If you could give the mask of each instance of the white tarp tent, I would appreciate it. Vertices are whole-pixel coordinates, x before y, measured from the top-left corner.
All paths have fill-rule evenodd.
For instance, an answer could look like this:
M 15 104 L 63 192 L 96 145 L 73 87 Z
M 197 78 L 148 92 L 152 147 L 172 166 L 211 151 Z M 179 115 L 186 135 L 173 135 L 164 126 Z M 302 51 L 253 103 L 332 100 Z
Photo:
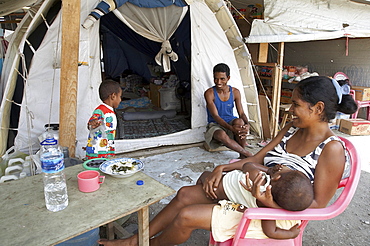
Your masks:
M 237 87 L 242 93 L 243 106 L 250 119 L 252 128 L 257 135 L 261 134 L 261 121 L 259 112 L 257 91 L 250 61 L 250 55 L 243 41 L 240 33 L 229 11 L 222 0 L 195 0 L 189 5 L 191 22 L 191 99 L 191 129 L 167 135 L 143 139 L 116 140 L 116 152 L 119 153 L 159 146 L 194 143 L 203 141 L 206 122 L 206 113 L 203 95 L 204 90 L 213 85 L 212 69 L 214 65 L 220 62 L 228 63 L 232 71 L 230 85 Z M 0 154 L 4 153 L 6 149 L 9 126 L 9 114 L 17 78 L 19 65 L 23 68 L 24 88 L 16 139 L 14 144 L 17 149 L 26 152 L 33 146 L 38 146 L 38 136 L 44 132 L 44 124 L 59 122 L 59 87 L 60 69 L 58 65 L 60 57 L 60 30 L 61 16 L 60 12 L 50 26 L 46 22 L 44 17 L 56 0 L 45 0 L 38 9 L 33 8 L 24 18 L 15 32 L 9 46 L 9 51 L 6 56 L 1 80 L 0 93 L 2 97 L 0 116 L 1 124 L 1 131 Z M 86 65 L 79 66 L 78 71 L 77 113 L 76 131 L 77 135 L 76 157 L 84 157 L 82 147 L 86 145 L 88 131 L 85 125 L 92 111 L 100 103 L 97 91 L 101 80 L 99 27 L 98 22 L 88 29 L 80 28 L 80 42 L 79 61 Z M 26 70 L 23 52 L 25 45 L 33 49 L 28 39 L 37 26 L 44 21 L 47 31 L 39 47 L 34 52 L 30 66 Z M 99 0 L 81 0 L 81 24 L 97 4 Z
M 357 3 L 347 0 L 316 0 L 312 1 L 298 0 L 264 0 L 264 20 L 257 19 L 253 21 L 250 34 L 246 39 L 246 43 L 264 43 L 293 42 L 334 39 L 344 37 L 356 38 L 363 37 L 370 37 L 370 27 L 369 23 L 370 17 L 370 5 L 366 4 Z

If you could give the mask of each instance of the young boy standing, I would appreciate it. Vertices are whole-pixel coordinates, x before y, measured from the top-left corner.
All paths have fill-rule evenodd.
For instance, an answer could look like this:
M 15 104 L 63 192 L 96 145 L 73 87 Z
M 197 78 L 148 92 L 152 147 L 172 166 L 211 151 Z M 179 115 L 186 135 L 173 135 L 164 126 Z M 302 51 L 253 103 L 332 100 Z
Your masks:
M 103 103 L 101 104 L 94 110 L 92 115 L 88 122 L 88 128 L 90 131 L 88 138 L 86 149 L 86 155 L 87 159 L 102 158 L 112 157 L 115 156 L 115 150 L 114 141 L 116 132 L 117 124 L 117 119 L 115 113 L 113 109 L 118 107 L 121 101 L 122 90 L 119 83 L 112 80 L 103 81 L 99 87 L 99 96 Z

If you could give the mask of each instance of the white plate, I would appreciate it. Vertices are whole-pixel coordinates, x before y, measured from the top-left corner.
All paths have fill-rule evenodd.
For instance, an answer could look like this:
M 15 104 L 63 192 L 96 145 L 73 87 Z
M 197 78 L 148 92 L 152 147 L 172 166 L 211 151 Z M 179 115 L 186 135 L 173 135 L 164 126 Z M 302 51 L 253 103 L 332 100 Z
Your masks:
M 144 168 L 144 163 L 139 160 L 132 158 L 120 158 L 116 159 L 112 159 L 104 162 L 100 165 L 99 169 L 104 173 L 112 176 L 118 178 L 123 178 L 131 176 Z M 134 165 L 132 170 L 127 170 L 126 172 L 122 171 L 116 171 L 112 170 L 113 166 L 116 165 L 119 167 L 122 166 L 130 166 L 131 163 L 138 163 L 135 167 Z

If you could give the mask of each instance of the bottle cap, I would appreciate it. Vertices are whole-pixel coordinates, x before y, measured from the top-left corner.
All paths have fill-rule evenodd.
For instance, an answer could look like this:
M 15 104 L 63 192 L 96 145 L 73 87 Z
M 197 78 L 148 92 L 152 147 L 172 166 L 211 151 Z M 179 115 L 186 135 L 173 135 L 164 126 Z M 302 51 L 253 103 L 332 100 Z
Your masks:
M 143 180 L 139 180 L 135 183 L 138 185 L 143 185 L 144 183 L 144 181 Z

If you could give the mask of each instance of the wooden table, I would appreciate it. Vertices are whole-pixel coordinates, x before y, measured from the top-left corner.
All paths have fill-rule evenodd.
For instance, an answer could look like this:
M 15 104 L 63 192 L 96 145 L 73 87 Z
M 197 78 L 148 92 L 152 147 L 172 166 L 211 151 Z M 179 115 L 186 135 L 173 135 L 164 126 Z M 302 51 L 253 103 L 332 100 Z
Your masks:
M 58 212 L 51 212 L 46 209 L 44 197 L 42 174 L 0 184 L 0 233 L 1 245 L 53 245 L 64 241 L 138 211 L 139 231 L 139 245 L 149 245 L 149 206 L 176 192 L 143 173 L 139 172 L 128 178 L 116 178 L 106 175 L 105 181 L 97 191 L 90 193 L 83 193 L 78 190 L 77 179 L 77 174 L 85 169 L 80 165 L 65 168 L 69 201 L 68 208 Z M 143 180 L 145 184 L 140 186 L 136 184 L 136 180 Z

